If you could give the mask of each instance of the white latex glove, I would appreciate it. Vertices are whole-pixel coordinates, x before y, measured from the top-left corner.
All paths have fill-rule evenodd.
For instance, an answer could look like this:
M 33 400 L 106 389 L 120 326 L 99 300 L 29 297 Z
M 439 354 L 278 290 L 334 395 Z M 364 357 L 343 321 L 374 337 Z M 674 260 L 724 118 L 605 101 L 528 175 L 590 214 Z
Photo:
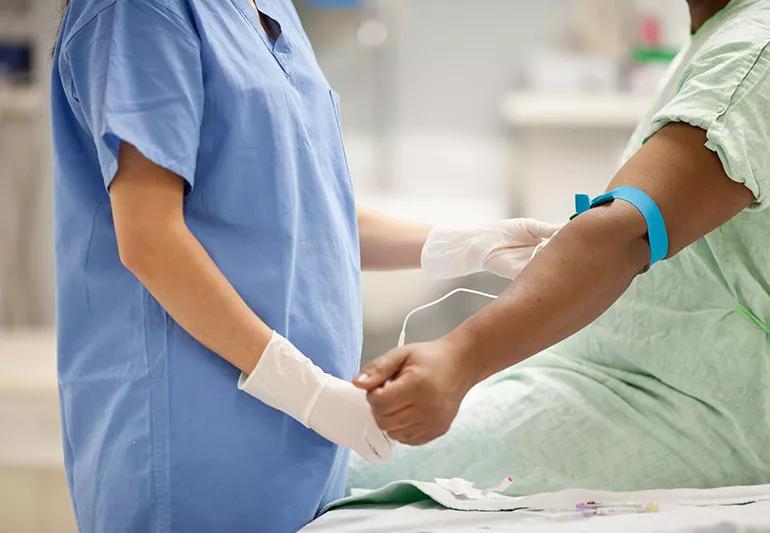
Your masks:
M 249 376 L 242 374 L 238 384 L 238 388 L 274 408 L 283 412 L 337 445 L 352 449 L 368 462 L 373 463 L 390 458 L 393 444 L 377 425 L 366 397 L 366 392 L 345 381 L 326 373 L 278 333 L 274 332 L 270 341 L 256 367 Z
M 459 277 L 483 271 L 488 271 L 505 278 L 514 279 L 534 256 L 562 226 L 550 224 L 527 218 L 515 218 L 470 228 L 453 228 L 437 226 L 430 233 L 423 247 L 421 261 L 423 270 L 434 278 L 443 279 Z

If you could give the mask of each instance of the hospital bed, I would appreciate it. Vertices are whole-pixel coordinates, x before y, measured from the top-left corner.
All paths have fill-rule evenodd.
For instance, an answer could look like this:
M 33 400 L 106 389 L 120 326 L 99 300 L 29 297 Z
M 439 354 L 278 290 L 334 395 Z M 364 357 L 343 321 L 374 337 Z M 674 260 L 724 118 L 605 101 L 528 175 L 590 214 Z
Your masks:
M 301 530 L 308 533 L 443 532 L 496 531 L 538 533 L 618 532 L 629 533 L 655 532 L 670 533 L 770 533 L 770 484 L 752 487 L 730 487 L 701 490 L 657 490 L 621 493 L 576 490 L 530 496 L 521 499 L 522 505 L 551 508 L 538 511 L 521 509 L 505 511 L 481 510 L 457 510 L 449 507 L 462 507 L 449 502 L 440 502 L 430 495 L 405 503 L 368 503 L 345 506 L 328 512 Z M 640 502 L 646 502 L 641 507 L 635 508 Z

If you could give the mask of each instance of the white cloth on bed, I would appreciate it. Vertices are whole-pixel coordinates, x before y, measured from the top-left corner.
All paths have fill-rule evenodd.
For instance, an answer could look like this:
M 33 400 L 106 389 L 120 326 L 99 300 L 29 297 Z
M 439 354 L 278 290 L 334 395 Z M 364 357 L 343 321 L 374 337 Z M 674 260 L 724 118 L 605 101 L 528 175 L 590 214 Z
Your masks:
M 399 531 L 430 532 L 436 531 L 447 532 L 499 531 L 537 533 L 566 533 L 603 532 L 646 533 L 652 531 L 663 533 L 757 533 L 770 532 L 770 484 L 752 487 L 729 487 L 713 489 L 683 489 L 616 492 L 573 490 L 516 498 L 522 505 L 555 508 L 573 508 L 577 502 L 592 500 L 604 503 L 655 502 L 659 505 L 659 512 L 586 517 L 577 512 L 491 511 L 462 511 L 446 508 L 432 497 L 408 504 L 369 505 L 346 507 L 328 512 L 302 530 L 308 533 L 371 533 Z M 436 484 L 422 484 L 436 495 L 441 487 Z

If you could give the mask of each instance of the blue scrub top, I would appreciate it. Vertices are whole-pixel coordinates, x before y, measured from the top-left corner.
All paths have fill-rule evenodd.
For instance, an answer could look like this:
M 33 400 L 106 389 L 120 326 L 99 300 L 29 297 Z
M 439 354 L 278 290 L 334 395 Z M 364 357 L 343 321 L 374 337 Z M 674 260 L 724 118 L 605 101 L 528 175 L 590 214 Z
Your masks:
M 70 0 L 53 63 L 52 107 L 55 160 L 55 234 L 58 304 L 58 362 L 66 467 L 78 521 L 83 532 L 293 532 L 312 519 L 324 504 L 343 495 L 348 454 L 289 417 L 236 390 L 238 371 L 184 332 L 120 262 L 107 189 L 116 172 L 116 158 L 121 140 L 133 144 L 148 158 L 186 180 L 185 217 L 189 227 L 253 311 L 329 373 L 350 380 L 359 365 L 362 334 L 359 292 L 360 257 L 353 195 L 340 132 L 338 100 L 319 67 L 290 0 L 257 0 L 261 10 L 276 22 L 281 34 L 274 43 L 264 31 L 247 0 Z

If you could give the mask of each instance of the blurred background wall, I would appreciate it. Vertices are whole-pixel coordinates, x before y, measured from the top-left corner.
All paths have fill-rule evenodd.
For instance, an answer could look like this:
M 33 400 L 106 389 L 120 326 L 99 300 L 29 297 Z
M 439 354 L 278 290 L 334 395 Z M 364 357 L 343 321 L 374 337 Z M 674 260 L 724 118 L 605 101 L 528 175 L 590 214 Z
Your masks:
M 463 225 L 513 216 L 532 216 L 556 222 L 569 217 L 574 192 L 600 192 L 616 168 L 624 142 L 645 110 L 654 87 L 675 51 L 686 42 L 688 22 L 684 0 L 410 0 L 297 0 L 296 5 L 330 84 L 341 94 L 346 145 L 359 204 L 416 220 Z M 47 103 L 48 57 L 58 21 L 59 0 L 0 0 L 0 429 L 0 531 L 74 531 L 61 465 L 54 353 L 51 168 Z M 418 272 L 364 274 L 365 359 L 393 347 L 405 312 L 457 284 L 499 292 L 506 283 L 484 274 L 451 283 L 433 283 Z M 485 303 L 464 295 L 414 318 L 408 334 L 410 340 L 430 338 L 443 333 Z

